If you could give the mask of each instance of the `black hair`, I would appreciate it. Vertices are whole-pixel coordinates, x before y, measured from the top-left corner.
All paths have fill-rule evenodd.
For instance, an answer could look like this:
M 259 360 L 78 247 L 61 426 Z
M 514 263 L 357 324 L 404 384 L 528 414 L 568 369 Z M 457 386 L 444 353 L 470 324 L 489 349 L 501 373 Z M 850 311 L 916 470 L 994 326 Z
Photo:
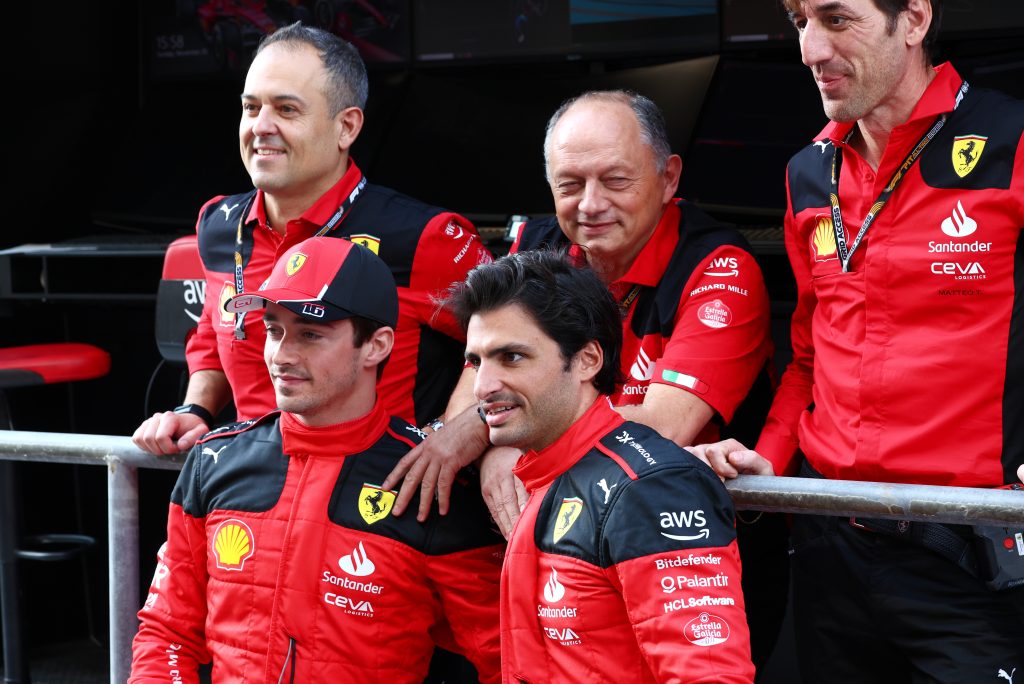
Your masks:
M 604 284 L 589 267 L 576 265 L 565 252 L 538 250 L 511 254 L 491 263 L 478 266 L 469 273 L 465 281 L 451 286 L 445 302 L 465 331 L 472 315 L 518 304 L 531 316 L 544 333 L 558 345 L 566 371 L 577 353 L 590 341 L 597 342 L 603 353 L 603 366 L 592 381 L 595 388 L 603 394 L 612 394 L 620 377 L 620 355 L 622 343 L 622 319 L 620 309 Z
M 263 37 L 257 49 L 256 55 L 271 45 L 278 43 L 289 45 L 307 45 L 316 50 L 328 75 L 326 96 L 330 105 L 332 118 L 344 109 L 351 107 L 364 109 L 368 95 L 368 79 L 365 65 L 357 50 L 352 44 L 325 30 L 295 22 Z

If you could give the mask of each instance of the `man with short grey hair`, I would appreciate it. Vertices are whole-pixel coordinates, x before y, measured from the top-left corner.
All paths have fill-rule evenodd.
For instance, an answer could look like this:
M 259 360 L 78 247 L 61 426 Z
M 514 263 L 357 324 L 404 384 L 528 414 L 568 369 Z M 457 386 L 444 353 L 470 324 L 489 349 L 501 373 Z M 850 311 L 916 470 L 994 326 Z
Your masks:
M 618 412 L 627 419 L 647 425 L 683 447 L 703 441 L 709 435 L 744 434 L 744 428 L 760 428 L 770 400 L 771 388 L 768 372 L 772 357 L 767 294 L 760 269 L 741 234 L 676 196 L 683 160 L 670 152 L 663 115 L 652 100 L 630 91 L 591 91 L 565 102 L 550 118 L 545 141 L 546 169 L 556 216 L 527 223 L 516 237 L 513 252 L 540 248 L 563 249 L 595 271 L 619 303 L 623 316 L 622 379 L 611 396 Z M 741 524 L 741 551 L 748 552 L 744 537 L 768 547 L 757 559 L 744 562 L 760 571 L 748 575 L 748 581 L 763 582 L 772 589 L 748 596 L 748 614 L 752 616 L 755 664 L 770 652 L 784 608 L 786 583 L 784 529 L 781 519 L 768 517 L 755 528 Z M 507 537 L 525 501 L 525 492 L 510 472 L 519 454 L 512 448 L 493 448 L 483 460 L 484 498 Z M 421 448 L 429 456 L 449 439 L 443 468 L 411 453 L 385 483 L 394 485 L 404 468 L 411 468 L 395 509 L 400 512 L 422 478 L 421 497 L 436 486 L 429 473 L 453 472 L 476 456 L 443 432 L 427 440 Z M 774 535 L 763 528 L 775 525 Z

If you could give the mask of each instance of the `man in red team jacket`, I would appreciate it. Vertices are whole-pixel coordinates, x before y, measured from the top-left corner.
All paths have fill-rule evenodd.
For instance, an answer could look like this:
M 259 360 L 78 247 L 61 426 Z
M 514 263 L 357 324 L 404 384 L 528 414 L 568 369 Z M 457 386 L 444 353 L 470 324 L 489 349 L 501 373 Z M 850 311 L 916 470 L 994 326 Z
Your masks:
M 134 644 L 131 683 L 198 682 L 200 664 L 212 663 L 212 682 L 382 682 L 418 684 L 424 679 L 435 643 L 465 655 L 477 668 L 482 683 L 499 681 L 498 587 L 504 540 L 491 530 L 477 482 L 467 472 L 455 486 L 452 516 L 434 515 L 425 526 L 410 516 L 390 516 L 395 494 L 379 485 L 395 463 L 424 437 L 416 427 L 387 413 L 375 387 L 380 368 L 391 355 L 399 303 L 390 269 L 367 249 L 348 241 L 319 237 L 300 242 L 279 260 L 263 290 L 229 299 L 225 310 L 258 316 L 266 331 L 265 360 L 281 412 L 221 428 L 201 439 L 190 453 L 171 498 L 167 534 Z
M 197 225 L 198 246 L 206 277 L 208 296 L 196 331 L 187 344 L 189 382 L 183 405 L 148 418 L 132 436 L 138 447 L 158 455 L 183 452 L 214 425 L 214 417 L 233 399 L 238 421 L 258 417 L 275 408 L 274 393 L 262 361 L 264 330 L 258 318 L 225 311 L 221 304 L 235 293 L 254 292 L 267 277 L 278 258 L 297 243 L 319 234 L 356 241 L 377 254 L 389 266 L 399 289 L 399 313 L 392 356 L 378 387 L 388 411 L 420 426 L 442 413 L 461 372 L 461 330 L 445 312 L 437 312 L 431 298 L 462 278 L 474 266 L 491 258 L 473 226 L 465 218 L 368 181 L 349 153 L 363 126 L 368 84 L 365 66 L 354 46 L 319 28 L 296 24 L 282 28 L 264 38 L 248 72 L 241 99 L 239 144 L 242 160 L 255 188 L 242 194 L 214 197 L 202 207 Z
M 586 682 L 689 682 L 748 683 L 753 681 L 732 502 L 720 481 L 708 466 L 646 425 L 625 419 L 611 404 L 619 363 L 622 335 L 619 307 L 593 270 L 576 268 L 565 256 L 547 250 L 514 254 L 474 270 L 447 302 L 467 331 L 466 359 L 476 370 L 474 392 L 492 444 L 524 450 L 515 470 L 530 496 L 510 539 L 501 581 L 502 680 L 509 683 Z
M 724 477 L 740 472 L 917 484 L 999 487 L 1019 477 L 1024 456 L 1024 328 L 1021 230 L 1024 220 L 1024 103 L 968 84 L 948 63 L 933 68 L 925 48 L 938 32 L 939 0 L 784 0 L 799 35 L 803 62 L 812 70 L 830 124 L 788 164 L 786 244 L 799 292 L 792 324 L 793 361 L 785 373 L 755 453 L 732 441 L 698 449 Z M 799 516 L 793 527 L 794 613 L 799 661 L 807 681 L 936 682 L 985 682 L 1024 668 L 1024 585 L 997 592 L 985 586 L 994 569 L 986 567 L 971 528 L 917 522 Z

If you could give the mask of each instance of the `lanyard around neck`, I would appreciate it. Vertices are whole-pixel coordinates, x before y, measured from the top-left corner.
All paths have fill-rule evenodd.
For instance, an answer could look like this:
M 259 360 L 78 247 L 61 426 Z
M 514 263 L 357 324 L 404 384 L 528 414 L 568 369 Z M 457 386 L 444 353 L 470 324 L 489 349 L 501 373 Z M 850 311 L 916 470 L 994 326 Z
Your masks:
M 234 277 L 236 294 L 242 294 L 244 291 L 243 261 L 244 234 L 243 229 L 246 219 L 256 198 L 255 192 L 239 217 L 236 232 L 234 259 Z M 366 177 L 362 176 L 353 190 L 342 202 L 330 219 L 315 233 L 315 237 L 323 236 L 331 232 L 340 226 L 367 183 Z M 244 324 L 246 312 L 236 313 L 234 328 L 235 339 L 246 340 Z
M 837 250 L 843 272 L 848 272 L 851 259 L 871 225 L 887 204 L 892 195 L 911 167 L 943 127 L 949 116 L 943 113 L 931 128 L 918 142 L 904 160 L 872 205 L 852 243 L 848 247 L 840 207 L 838 187 L 842 161 L 842 147 L 834 144 L 831 172 L 831 181 L 830 202 Z M 958 107 L 969 87 L 967 81 L 963 81 L 954 105 L 954 110 Z M 843 141 L 843 145 L 847 144 L 856 129 L 854 127 Z

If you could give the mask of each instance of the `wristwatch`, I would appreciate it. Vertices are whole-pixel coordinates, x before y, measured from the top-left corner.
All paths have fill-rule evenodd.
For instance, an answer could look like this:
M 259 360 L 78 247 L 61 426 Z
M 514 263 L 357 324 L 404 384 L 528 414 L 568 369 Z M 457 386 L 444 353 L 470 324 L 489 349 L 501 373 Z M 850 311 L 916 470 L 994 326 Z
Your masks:
M 173 413 L 180 414 L 190 414 L 198 416 L 206 423 L 208 427 L 213 427 L 215 418 L 213 414 L 204 407 L 198 404 L 193 403 L 179 406 L 173 409 Z
M 431 428 L 433 432 L 436 432 L 443 428 L 445 424 L 440 416 L 431 421 L 426 424 L 426 428 L 427 427 Z

